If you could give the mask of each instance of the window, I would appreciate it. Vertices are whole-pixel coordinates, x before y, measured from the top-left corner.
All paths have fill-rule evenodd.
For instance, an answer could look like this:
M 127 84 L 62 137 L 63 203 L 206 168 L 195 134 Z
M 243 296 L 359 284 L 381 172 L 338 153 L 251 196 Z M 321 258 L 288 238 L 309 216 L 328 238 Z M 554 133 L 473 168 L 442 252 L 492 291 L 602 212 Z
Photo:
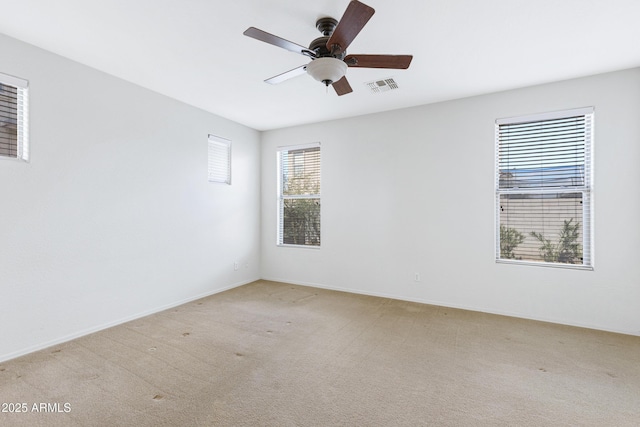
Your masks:
M 28 130 L 28 82 L 18 78 L 0 73 L 0 157 L 4 157 L 20 159 L 25 161 L 29 161 Z
M 215 182 L 231 184 L 231 141 L 213 135 L 209 135 L 208 140 L 208 178 L 209 182 Z
M 507 262 L 528 262 L 554 266 L 566 266 L 586 268 L 592 268 L 592 163 L 593 107 L 539 115 L 497 120 L 496 125 L 496 244 L 496 260 Z
M 283 147 L 278 152 L 278 199 L 279 204 L 278 217 L 278 245 L 291 245 L 319 247 L 321 239 L 320 219 L 321 209 L 320 186 L 321 177 L 320 162 L 320 144 L 293 147 Z

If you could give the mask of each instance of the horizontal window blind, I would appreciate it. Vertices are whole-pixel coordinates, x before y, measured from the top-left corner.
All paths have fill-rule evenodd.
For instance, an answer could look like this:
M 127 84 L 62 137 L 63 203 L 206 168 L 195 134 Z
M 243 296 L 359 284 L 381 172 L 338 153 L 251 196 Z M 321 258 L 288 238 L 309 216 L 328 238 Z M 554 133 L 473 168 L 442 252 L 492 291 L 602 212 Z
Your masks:
M 0 156 L 20 159 L 28 161 L 29 157 L 28 136 L 28 82 L 8 75 L 0 74 Z
M 231 141 L 213 135 L 209 135 L 208 140 L 208 180 L 211 182 L 216 182 L 230 184 L 231 182 Z
M 497 217 L 496 256 L 498 260 L 516 260 L 571 265 L 591 266 L 591 150 L 593 127 L 593 109 L 579 109 L 544 115 L 539 119 L 532 117 L 500 120 L 496 122 L 497 163 L 496 186 Z
M 278 153 L 279 187 L 278 243 L 278 245 L 320 246 L 321 238 L 321 224 L 320 220 L 321 208 L 320 188 L 321 178 L 320 146 L 316 144 L 308 146 L 280 149 Z

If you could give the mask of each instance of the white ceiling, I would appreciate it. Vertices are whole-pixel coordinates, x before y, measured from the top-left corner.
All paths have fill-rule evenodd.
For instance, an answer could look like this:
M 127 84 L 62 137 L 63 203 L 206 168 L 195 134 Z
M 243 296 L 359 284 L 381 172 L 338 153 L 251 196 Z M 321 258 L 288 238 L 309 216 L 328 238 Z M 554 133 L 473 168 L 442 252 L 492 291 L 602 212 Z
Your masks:
M 305 46 L 321 34 L 314 27 L 318 18 L 328 15 L 339 20 L 350 0 L 19 0 L 1 0 L 0 32 L 256 129 L 265 130 L 418 105 L 640 66 L 640 0 L 363 0 L 377 12 L 349 48 L 349 53 L 414 54 L 409 70 L 349 69 L 347 76 L 355 92 L 341 97 L 306 75 L 275 85 L 265 84 L 263 80 L 308 62 L 308 58 L 244 36 L 243 31 L 253 26 Z M 371 94 L 364 83 L 392 76 L 400 86 L 400 90 Z

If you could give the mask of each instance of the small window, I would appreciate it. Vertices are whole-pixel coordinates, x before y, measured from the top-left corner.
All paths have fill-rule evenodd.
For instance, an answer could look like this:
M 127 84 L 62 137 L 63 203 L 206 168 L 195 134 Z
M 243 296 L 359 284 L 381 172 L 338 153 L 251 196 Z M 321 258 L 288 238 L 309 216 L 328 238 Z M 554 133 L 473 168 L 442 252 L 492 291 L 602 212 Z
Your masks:
M 278 152 L 278 199 L 279 204 L 278 217 L 278 245 L 286 245 L 320 247 L 321 239 L 320 217 L 321 209 L 320 184 L 321 179 L 320 160 L 320 144 L 281 148 Z
M 527 262 L 555 266 L 592 268 L 592 169 L 593 107 L 539 115 L 497 120 L 496 125 L 496 244 L 496 260 L 503 262 Z
M 29 161 L 28 128 L 28 82 L 18 78 L 0 73 L 0 157 L 20 159 L 25 161 Z
M 209 135 L 208 140 L 208 178 L 209 182 L 214 182 L 231 184 L 231 141 L 213 135 Z

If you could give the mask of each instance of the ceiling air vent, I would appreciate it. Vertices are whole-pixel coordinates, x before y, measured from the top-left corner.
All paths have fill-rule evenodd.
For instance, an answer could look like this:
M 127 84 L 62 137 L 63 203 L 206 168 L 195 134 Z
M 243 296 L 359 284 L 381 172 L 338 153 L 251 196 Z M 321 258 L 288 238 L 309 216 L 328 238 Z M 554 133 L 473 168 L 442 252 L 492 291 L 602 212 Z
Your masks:
M 366 83 L 366 84 L 370 89 L 372 93 L 379 93 L 397 89 L 399 88 L 397 84 L 393 78 L 384 79 Z

